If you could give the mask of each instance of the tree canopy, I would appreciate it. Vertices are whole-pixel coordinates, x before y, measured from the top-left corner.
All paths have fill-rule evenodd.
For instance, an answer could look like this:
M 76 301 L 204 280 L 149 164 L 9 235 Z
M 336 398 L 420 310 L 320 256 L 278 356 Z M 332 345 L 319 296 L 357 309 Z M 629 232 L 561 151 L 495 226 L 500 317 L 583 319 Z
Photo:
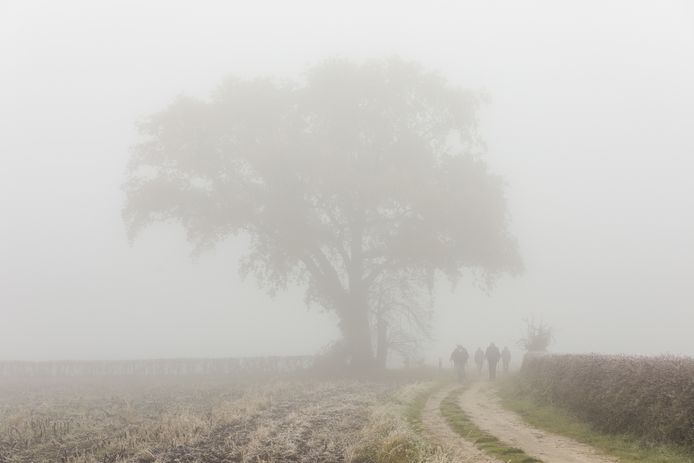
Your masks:
M 126 185 L 127 199 L 123 215 L 131 236 L 153 221 L 175 220 L 185 227 L 189 239 L 200 251 L 241 232 L 250 238 L 249 252 L 241 264 L 241 270 L 252 273 L 271 292 L 296 284 L 305 287 L 307 300 L 337 314 L 351 364 L 362 367 L 374 362 L 372 331 L 380 314 L 410 312 L 420 303 L 411 293 L 430 286 L 438 272 L 457 282 L 464 267 L 478 270 L 491 280 L 501 273 L 520 271 L 521 264 L 515 240 L 507 231 L 508 217 L 502 178 L 491 174 L 482 156 L 483 146 L 477 127 L 482 95 L 449 85 L 441 76 L 396 58 L 359 64 L 345 60 L 329 60 L 309 69 L 303 80 L 291 82 L 262 79 L 250 80 L 228 79 L 205 100 L 182 96 L 140 124 L 141 139 L 132 152 Z

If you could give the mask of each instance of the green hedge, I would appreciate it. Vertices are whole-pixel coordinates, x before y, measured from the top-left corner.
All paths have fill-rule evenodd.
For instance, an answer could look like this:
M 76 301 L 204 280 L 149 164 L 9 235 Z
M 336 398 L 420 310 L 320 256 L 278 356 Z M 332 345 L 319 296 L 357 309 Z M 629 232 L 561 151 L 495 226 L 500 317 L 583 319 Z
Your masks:
M 591 355 L 526 355 L 521 369 L 520 380 L 521 392 L 526 393 L 539 400 L 563 407 L 590 423 L 598 430 L 611 433 L 633 435 L 653 443 L 672 443 L 694 449 L 694 359 L 668 356 L 650 357 Z

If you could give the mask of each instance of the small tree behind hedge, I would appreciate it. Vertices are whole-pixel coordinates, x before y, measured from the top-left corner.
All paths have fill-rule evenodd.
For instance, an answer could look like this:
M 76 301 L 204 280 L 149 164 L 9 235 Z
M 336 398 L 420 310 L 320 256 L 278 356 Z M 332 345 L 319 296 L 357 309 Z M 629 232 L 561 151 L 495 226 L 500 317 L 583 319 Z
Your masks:
M 543 322 L 537 322 L 532 318 L 530 319 L 525 319 L 525 335 L 518 342 L 519 346 L 528 352 L 546 352 L 553 339 L 552 328 Z

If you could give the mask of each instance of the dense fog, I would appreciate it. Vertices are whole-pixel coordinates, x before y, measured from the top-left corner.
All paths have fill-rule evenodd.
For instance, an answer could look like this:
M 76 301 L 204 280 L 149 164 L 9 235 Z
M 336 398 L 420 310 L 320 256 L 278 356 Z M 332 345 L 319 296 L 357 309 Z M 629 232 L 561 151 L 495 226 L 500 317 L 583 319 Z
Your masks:
M 460 342 L 471 351 L 492 341 L 511 347 L 517 359 L 525 319 L 541 320 L 554 330 L 553 351 L 693 355 L 694 280 L 694 137 L 694 6 L 687 1 L 633 2 L 480 1 L 474 2 L 157 2 L 5 2 L 0 5 L 0 212 L 0 360 L 114 359 L 314 354 L 339 336 L 336 315 L 304 304 L 303 288 L 293 287 L 270 298 L 251 276 L 240 278 L 237 264 L 249 245 L 245 238 L 228 239 L 198 256 L 179 225 L 160 223 L 148 227 L 130 244 L 121 212 L 125 206 L 126 167 L 138 138 L 136 122 L 167 107 L 179 94 L 205 99 L 226 77 L 300 79 L 308 68 L 335 56 L 359 62 L 395 56 L 441 74 L 451 85 L 484 92 L 488 97 L 480 114 L 488 166 L 504 179 L 511 233 L 516 237 L 525 272 L 498 279 L 492 288 L 484 288 L 469 271 L 455 287 L 442 278 L 437 281 L 430 340 L 423 342 L 422 357 L 434 364 Z

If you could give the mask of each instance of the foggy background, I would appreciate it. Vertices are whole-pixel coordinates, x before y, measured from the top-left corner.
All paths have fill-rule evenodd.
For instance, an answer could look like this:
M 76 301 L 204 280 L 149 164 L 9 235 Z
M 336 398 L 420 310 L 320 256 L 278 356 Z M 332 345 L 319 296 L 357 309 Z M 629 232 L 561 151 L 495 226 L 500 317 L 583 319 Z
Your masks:
M 694 181 L 694 6 L 688 1 L 559 2 L 555 1 L 403 2 L 156 2 L 0 2 L 0 359 L 20 360 L 311 354 L 338 336 L 335 314 L 306 309 L 300 289 L 269 298 L 250 279 L 240 280 L 236 262 L 246 246 L 234 239 L 194 260 L 181 228 L 163 225 L 149 228 L 130 247 L 121 215 L 128 148 L 136 142 L 135 121 L 167 106 L 177 94 L 205 97 L 228 75 L 299 78 L 309 66 L 334 55 L 357 59 L 398 55 L 440 72 L 452 83 L 486 90 L 492 99 L 482 113 L 488 163 L 506 179 L 513 234 L 518 238 L 526 269 L 522 277 L 501 279 L 489 295 L 471 283 L 438 288 L 432 336 L 424 354 L 432 361 L 447 356 L 457 342 L 472 350 L 491 341 L 512 347 L 523 332 L 522 318 L 533 316 L 554 328 L 556 341 L 549 349 L 564 352 L 677 353 L 694 355 Z

